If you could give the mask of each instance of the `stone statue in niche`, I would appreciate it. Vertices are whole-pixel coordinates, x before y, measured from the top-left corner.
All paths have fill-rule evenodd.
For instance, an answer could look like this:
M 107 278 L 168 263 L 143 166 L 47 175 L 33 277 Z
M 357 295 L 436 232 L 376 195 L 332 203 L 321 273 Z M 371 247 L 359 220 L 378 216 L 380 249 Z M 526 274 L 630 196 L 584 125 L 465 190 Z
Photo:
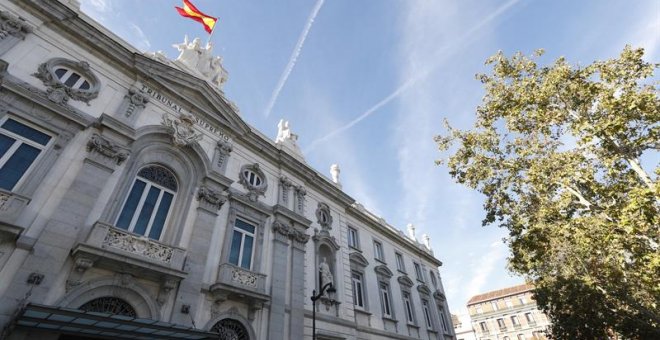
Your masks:
M 332 272 L 331 272 L 329 264 L 327 262 L 325 257 L 324 256 L 319 266 L 319 271 L 320 269 L 323 285 L 324 285 L 328 283 L 332 283 L 334 286 L 334 282 Z

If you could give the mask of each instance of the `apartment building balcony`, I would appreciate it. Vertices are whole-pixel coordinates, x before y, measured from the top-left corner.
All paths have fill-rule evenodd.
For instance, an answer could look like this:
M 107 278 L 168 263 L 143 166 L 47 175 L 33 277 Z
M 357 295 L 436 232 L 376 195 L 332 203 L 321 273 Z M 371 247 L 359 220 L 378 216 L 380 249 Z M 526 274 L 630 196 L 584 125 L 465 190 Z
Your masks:
M 92 266 L 129 274 L 158 281 L 164 280 L 177 282 L 186 277 L 187 273 L 183 271 L 183 267 L 185 256 L 185 250 L 180 248 L 168 245 L 141 235 L 138 235 L 102 222 L 97 222 L 92 228 L 86 239 L 75 246 L 72 251 L 77 271 L 81 272 Z

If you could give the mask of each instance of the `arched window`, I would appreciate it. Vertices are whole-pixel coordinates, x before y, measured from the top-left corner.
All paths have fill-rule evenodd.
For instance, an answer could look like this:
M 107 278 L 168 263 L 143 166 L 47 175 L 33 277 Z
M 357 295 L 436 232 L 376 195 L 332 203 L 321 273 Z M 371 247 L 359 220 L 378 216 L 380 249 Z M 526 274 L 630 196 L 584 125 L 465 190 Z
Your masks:
M 211 332 L 219 333 L 219 339 L 245 340 L 249 340 L 249 335 L 247 330 L 241 323 L 236 320 L 232 319 L 223 319 L 217 323 L 211 328 Z
M 107 313 L 116 315 L 120 315 L 134 318 L 138 316 L 137 315 L 134 308 L 124 300 L 118 298 L 106 296 L 94 299 L 86 303 L 79 307 L 79 309 L 88 312 L 92 312 Z
M 159 240 L 162 234 L 178 187 L 176 179 L 172 172 L 162 166 L 152 165 L 143 168 L 139 171 L 122 209 L 116 224 L 117 227 L 154 239 Z

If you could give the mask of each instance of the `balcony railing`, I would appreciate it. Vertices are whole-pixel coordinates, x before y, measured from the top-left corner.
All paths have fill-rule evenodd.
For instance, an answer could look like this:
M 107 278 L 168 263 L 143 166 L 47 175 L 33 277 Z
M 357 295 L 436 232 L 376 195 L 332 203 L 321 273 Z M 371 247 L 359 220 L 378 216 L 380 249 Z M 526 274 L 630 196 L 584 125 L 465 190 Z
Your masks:
M 93 226 L 86 240 L 75 247 L 72 254 L 76 257 L 82 256 L 96 265 L 112 269 L 118 269 L 131 272 L 138 276 L 151 276 L 158 279 L 163 277 L 184 278 L 186 273 L 182 271 L 185 255 L 185 250 L 180 248 L 171 246 L 152 239 L 123 230 L 102 222 L 97 222 Z
M 225 263 L 220 266 L 218 274 L 218 282 L 238 288 L 245 289 L 261 294 L 266 294 L 265 287 L 266 275 L 248 270 L 228 263 Z

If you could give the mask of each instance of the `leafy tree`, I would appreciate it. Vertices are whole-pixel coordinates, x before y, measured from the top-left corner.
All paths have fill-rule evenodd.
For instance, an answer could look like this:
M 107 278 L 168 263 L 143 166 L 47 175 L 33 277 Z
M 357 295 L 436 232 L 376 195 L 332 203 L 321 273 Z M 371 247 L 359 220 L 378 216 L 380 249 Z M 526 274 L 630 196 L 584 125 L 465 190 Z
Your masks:
M 617 59 L 595 62 L 585 67 L 572 67 L 562 57 L 549 66 L 538 66 L 537 61 L 543 50 L 529 58 L 519 53 L 507 58 L 501 52 L 486 60 L 493 72 L 476 76 L 487 90 L 483 102 L 477 109 L 476 122 L 471 130 L 459 130 L 446 124 L 447 132 L 435 138 L 440 150 L 449 152 L 449 156 L 437 163 L 446 163 L 454 180 L 486 195 L 484 225 L 498 224 L 509 231 L 506 241 L 510 248 L 509 269 L 523 275 L 535 285 L 535 299 L 551 320 L 551 337 L 563 339 L 603 339 L 614 333 L 633 339 L 660 339 L 660 186 L 656 183 L 660 170 L 658 152 L 660 145 L 660 98 L 652 82 L 654 70 L 660 66 L 643 61 L 643 49 L 633 49 L 627 46 Z M 652 160 L 655 174 L 645 171 L 639 159 Z

